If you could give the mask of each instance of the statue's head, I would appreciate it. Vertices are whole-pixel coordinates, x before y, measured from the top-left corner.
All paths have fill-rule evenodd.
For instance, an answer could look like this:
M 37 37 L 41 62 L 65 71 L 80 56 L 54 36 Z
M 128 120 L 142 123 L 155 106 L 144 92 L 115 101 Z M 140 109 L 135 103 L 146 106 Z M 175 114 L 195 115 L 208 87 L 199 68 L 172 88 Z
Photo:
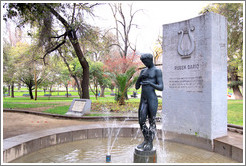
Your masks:
M 140 59 L 144 64 L 146 67 L 150 67 L 154 65 L 153 62 L 153 55 L 151 54 L 142 54 L 140 58 Z

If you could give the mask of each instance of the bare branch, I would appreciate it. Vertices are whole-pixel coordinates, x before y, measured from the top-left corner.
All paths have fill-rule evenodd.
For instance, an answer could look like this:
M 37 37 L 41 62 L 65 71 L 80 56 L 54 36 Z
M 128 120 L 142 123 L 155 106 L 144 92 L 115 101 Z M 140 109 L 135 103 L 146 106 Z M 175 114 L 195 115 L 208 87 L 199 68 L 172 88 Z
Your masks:
M 65 44 L 66 40 L 64 39 L 61 43 L 56 46 L 48 51 L 47 51 L 43 57 L 44 58 L 40 58 L 43 59 L 44 63 L 44 65 L 45 63 L 46 65 L 45 60 L 46 55 L 47 55 L 52 52 L 56 50 L 64 44 Z
M 56 18 L 60 21 L 61 21 L 61 22 L 65 27 L 67 29 L 70 27 L 68 23 L 59 13 L 46 3 L 43 4 L 50 10 L 50 12 L 54 15 L 55 15 Z
M 118 46 L 124 53 L 124 49 L 118 44 L 112 44 L 107 47 Z
M 73 11 L 71 23 L 72 25 L 74 21 L 75 16 L 74 18 L 75 15 L 76 3 L 73 3 L 74 7 L 73 5 Z
M 65 32 L 65 33 L 59 36 L 54 36 L 50 38 L 58 38 L 58 39 L 62 37 L 67 35 L 67 32 Z

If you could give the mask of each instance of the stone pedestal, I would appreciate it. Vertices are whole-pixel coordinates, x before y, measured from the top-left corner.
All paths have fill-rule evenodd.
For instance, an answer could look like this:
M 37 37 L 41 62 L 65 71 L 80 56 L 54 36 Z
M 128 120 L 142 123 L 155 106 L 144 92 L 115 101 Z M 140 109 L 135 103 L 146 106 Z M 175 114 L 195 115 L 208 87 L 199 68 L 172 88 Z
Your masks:
M 89 113 L 91 108 L 91 100 L 89 99 L 73 99 L 73 100 L 69 109 L 67 113 L 65 114 L 68 116 L 76 116 L 80 117 L 87 113 Z
M 157 162 L 157 158 L 156 149 L 154 148 L 150 151 L 143 151 L 142 149 L 138 149 L 136 146 L 134 154 L 134 163 L 155 163 Z
M 180 22 L 163 25 L 163 77 L 164 83 L 163 100 L 163 115 L 164 119 L 163 124 L 164 130 L 169 132 L 182 134 L 186 136 L 193 136 L 196 138 L 202 138 L 210 140 L 227 135 L 227 50 L 227 22 L 224 16 L 214 13 L 208 13 L 195 18 Z

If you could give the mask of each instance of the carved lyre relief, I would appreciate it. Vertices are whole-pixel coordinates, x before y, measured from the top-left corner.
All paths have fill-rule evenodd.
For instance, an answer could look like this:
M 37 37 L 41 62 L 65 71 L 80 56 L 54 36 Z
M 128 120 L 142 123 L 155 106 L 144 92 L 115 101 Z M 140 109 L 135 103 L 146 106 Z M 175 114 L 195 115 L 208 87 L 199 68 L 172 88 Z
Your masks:
M 192 33 L 190 32 L 195 30 L 195 28 L 193 25 L 192 28 L 187 28 L 189 29 L 185 28 L 184 30 L 181 30 L 177 33 L 180 34 L 181 34 L 179 39 L 178 46 L 178 52 L 181 56 L 183 58 L 189 58 L 191 53 L 193 52 L 195 47 L 194 44 L 194 40 L 191 34 Z M 190 41 L 190 45 L 188 49 L 183 50 L 181 46 L 184 38 L 184 35 L 188 35 L 189 41 Z

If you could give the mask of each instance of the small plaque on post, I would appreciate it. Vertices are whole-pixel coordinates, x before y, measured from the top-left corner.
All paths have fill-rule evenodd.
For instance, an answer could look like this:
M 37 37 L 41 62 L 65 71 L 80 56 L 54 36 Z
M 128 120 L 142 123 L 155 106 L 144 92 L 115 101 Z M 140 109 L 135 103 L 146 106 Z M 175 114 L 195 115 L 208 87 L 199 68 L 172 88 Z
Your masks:
M 66 115 L 77 116 L 82 116 L 86 113 L 90 112 L 91 106 L 91 100 L 89 99 L 73 99 L 73 100 L 69 109 L 67 113 L 66 114 Z

